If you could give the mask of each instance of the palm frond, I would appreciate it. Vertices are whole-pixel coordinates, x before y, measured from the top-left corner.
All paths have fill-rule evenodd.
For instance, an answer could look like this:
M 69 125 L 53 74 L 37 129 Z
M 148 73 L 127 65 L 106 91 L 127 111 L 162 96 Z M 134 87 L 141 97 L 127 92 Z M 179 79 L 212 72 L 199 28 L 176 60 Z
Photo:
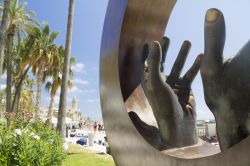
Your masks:
M 44 36 L 49 36 L 50 32 L 50 29 L 48 24 L 45 24 L 44 23 L 42 32 Z
M 28 3 L 26 2 L 24 2 L 22 3 L 18 5 L 18 4 L 19 3 L 15 4 L 19 6 L 16 7 L 15 11 L 18 12 L 24 10 L 25 6 L 27 6 Z
M 53 43 L 55 39 L 56 39 L 59 34 L 59 32 L 52 32 L 49 37 L 49 43 Z

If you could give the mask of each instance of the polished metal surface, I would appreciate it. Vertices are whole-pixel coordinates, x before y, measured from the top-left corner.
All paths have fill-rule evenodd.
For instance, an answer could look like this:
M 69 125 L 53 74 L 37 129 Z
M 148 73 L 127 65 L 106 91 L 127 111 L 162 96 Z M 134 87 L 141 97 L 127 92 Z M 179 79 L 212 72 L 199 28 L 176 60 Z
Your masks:
M 250 137 L 247 138 L 235 146 L 221 153 L 208 157 L 192 159 L 183 159 L 165 154 L 155 149 L 145 141 L 145 140 L 138 132 L 128 116 L 128 111 L 143 111 L 148 112 L 152 111 L 146 99 L 142 94 L 140 86 L 141 68 L 140 64 L 141 60 L 141 53 L 144 43 L 150 42 L 156 40 L 160 40 L 163 36 L 171 12 L 176 2 L 175 0 L 110 0 L 107 11 L 103 31 L 100 62 L 100 87 L 101 103 L 104 123 L 112 154 L 114 158 L 116 165 L 123 166 L 206 166 L 210 165 L 217 166 L 245 166 L 250 165 L 249 153 L 250 145 Z M 151 116 L 145 118 L 155 124 L 154 119 L 147 119 Z

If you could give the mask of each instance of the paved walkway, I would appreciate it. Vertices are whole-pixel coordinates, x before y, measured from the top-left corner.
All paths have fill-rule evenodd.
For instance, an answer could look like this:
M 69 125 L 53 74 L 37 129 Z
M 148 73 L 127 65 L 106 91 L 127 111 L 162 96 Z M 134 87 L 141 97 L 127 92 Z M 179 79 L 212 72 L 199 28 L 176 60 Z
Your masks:
M 106 149 L 105 142 L 104 138 L 106 135 L 104 131 L 93 133 L 93 131 L 82 130 L 76 129 L 76 132 L 69 132 L 69 137 L 65 139 L 67 143 L 72 143 L 76 144 L 76 141 L 83 137 L 87 139 L 87 145 L 81 145 L 81 147 L 85 148 L 92 151 L 96 153 L 105 154 L 106 154 Z M 75 134 L 75 136 L 74 137 L 70 137 L 70 134 Z M 89 139 L 93 134 L 93 140 L 91 140 Z

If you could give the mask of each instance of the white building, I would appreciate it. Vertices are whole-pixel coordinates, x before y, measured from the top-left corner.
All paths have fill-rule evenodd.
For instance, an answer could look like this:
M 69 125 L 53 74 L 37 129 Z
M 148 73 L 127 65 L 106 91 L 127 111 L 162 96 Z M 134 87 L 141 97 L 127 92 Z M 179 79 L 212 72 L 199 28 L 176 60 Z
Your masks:
M 216 123 L 206 123 L 205 127 L 206 125 L 206 136 L 211 137 L 216 136 Z
M 70 119 L 74 122 L 78 122 L 82 120 L 82 116 L 80 110 L 77 105 L 77 99 L 75 96 L 72 100 L 72 105 L 71 107 L 67 109 L 66 113 L 66 117 L 69 119 Z M 42 108 L 40 112 L 40 117 L 43 119 L 47 119 L 48 112 L 48 108 Z M 53 118 L 54 116 L 57 120 L 58 114 L 58 108 L 53 108 Z
M 213 121 L 205 121 L 201 120 L 203 121 L 197 121 L 196 128 L 197 126 L 197 133 L 199 137 L 204 136 L 211 137 L 216 136 L 216 123 Z
M 70 107 L 67 111 L 67 117 L 71 118 L 73 121 L 81 121 L 82 119 L 81 113 L 79 108 L 78 110 L 77 102 L 77 98 L 75 96 L 72 100 L 72 104 L 71 109 Z

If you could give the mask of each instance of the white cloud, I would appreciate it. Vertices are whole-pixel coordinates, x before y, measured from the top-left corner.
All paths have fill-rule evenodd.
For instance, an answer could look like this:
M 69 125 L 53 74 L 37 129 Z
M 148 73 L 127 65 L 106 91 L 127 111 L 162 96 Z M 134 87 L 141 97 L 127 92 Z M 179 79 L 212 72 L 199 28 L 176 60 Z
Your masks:
M 69 87 L 68 92 L 69 93 L 82 93 L 84 91 L 82 90 L 76 86 L 74 86 L 70 89 Z
M 54 104 L 57 104 L 55 105 L 59 104 L 60 98 L 60 97 L 56 95 L 54 99 Z M 46 99 L 49 103 L 51 99 L 50 97 L 46 97 Z
M 75 79 L 74 79 L 71 81 L 75 84 L 88 85 L 89 83 L 89 81 L 84 80 L 77 78 Z
M 79 89 L 75 86 L 71 87 L 73 88 L 69 88 L 68 92 L 71 93 L 75 92 Z
M 89 90 L 84 90 L 81 92 L 86 93 L 95 93 L 97 91 L 95 89 L 91 89 Z
M 91 103 L 95 101 L 93 99 L 89 99 L 85 101 Z
M 1 84 L 0 86 L 0 90 L 4 90 L 6 88 L 6 84 Z
M 76 63 L 72 65 L 71 68 L 73 71 L 73 72 L 78 73 L 84 73 L 85 71 L 85 65 L 82 63 Z
M 89 99 L 84 101 L 90 103 L 96 102 L 99 102 L 99 99 L 97 98 L 93 99 Z

